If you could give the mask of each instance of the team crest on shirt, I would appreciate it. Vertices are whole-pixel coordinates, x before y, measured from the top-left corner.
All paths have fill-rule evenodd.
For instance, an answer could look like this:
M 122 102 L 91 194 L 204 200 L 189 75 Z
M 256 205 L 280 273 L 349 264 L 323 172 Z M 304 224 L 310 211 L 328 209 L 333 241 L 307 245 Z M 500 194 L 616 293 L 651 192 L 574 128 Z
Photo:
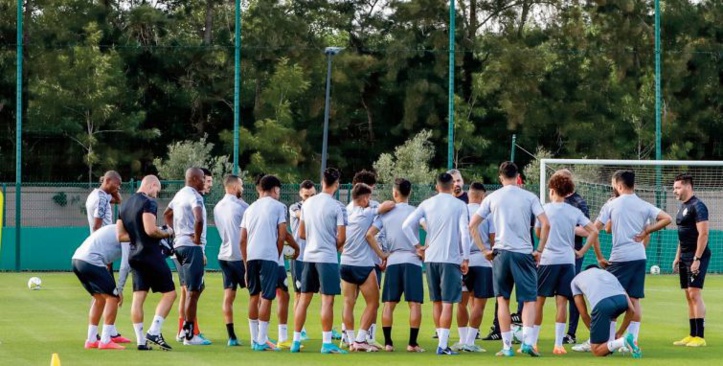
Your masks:
M 685 208 L 682 213 L 683 216 L 686 216 L 688 211 L 688 208 Z

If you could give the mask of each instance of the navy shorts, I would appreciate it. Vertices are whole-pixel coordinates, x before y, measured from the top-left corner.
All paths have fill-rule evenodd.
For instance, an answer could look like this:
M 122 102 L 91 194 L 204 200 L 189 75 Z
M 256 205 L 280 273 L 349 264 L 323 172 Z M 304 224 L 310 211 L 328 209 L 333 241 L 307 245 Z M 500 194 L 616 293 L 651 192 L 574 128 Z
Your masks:
M 179 273 L 182 273 L 182 286 L 185 285 L 188 291 L 202 291 L 204 282 L 204 254 L 201 246 L 182 246 L 175 249 L 177 259 L 180 264 L 180 268 Z
M 279 278 L 278 271 L 278 262 L 274 261 L 260 260 L 248 260 L 246 264 L 247 283 L 249 294 L 252 296 L 256 296 L 260 294 L 263 299 L 270 300 L 274 300 L 276 296 L 276 290 Z
M 245 269 L 243 261 L 234 261 L 218 260 L 220 269 L 221 269 L 223 280 L 223 289 L 230 289 L 236 291 L 237 287 L 244 288 L 246 287 L 245 278 Z
M 610 322 L 616 320 L 619 315 L 627 311 L 628 307 L 627 298 L 623 295 L 616 295 L 602 299 L 593 309 L 592 308 L 590 330 L 590 344 L 601 344 L 609 342 L 610 332 Z
M 350 283 L 354 285 L 361 286 L 368 279 L 370 275 L 375 269 L 375 267 L 362 266 L 344 265 L 340 265 L 340 275 L 342 280 L 346 282 Z
M 552 265 L 542 265 L 537 268 L 538 282 L 537 295 L 542 297 L 565 296 L 568 300 L 572 298 L 571 283 L 575 276 L 575 264 L 554 264 Z
M 403 293 L 406 302 L 410 302 L 423 303 L 423 275 L 421 266 L 409 263 L 401 263 L 387 267 L 384 279 L 384 283 L 382 293 L 382 302 L 399 302 Z
M 644 287 L 646 271 L 646 260 L 637 260 L 633 261 L 617 262 L 610 263 L 607 270 L 614 275 L 618 279 L 622 286 L 626 291 L 629 297 L 640 299 L 644 298 Z
M 277 263 L 277 289 L 279 289 L 285 292 L 289 291 L 287 278 L 287 274 L 286 270 L 284 266 L 279 266 Z
M 463 284 L 467 292 L 471 292 L 474 298 L 485 298 L 485 299 L 494 297 L 493 278 L 492 267 L 474 266 L 469 268 L 468 273 L 463 276 Z
M 517 301 L 522 302 L 529 302 L 536 301 L 537 295 L 537 265 L 534 257 L 530 254 L 512 252 L 505 250 L 499 250 L 493 261 L 494 286 L 495 296 L 510 299 L 513 287 L 515 288 Z
M 382 271 L 379 265 L 375 265 L 374 269 L 377 277 L 377 283 L 379 288 L 381 289 L 382 281 Z
M 302 273 L 302 276 L 300 290 L 303 293 L 314 293 L 319 292 L 323 295 L 340 295 L 341 293 L 339 267 L 338 263 L 325 263 L 303 262 L 304 266 Z
M 427 271 L 426 271 L 430 300 L 434 302 L 457 303 L 461 302 L 462 282 L 462 275 L 460 265 L 449 263 L 427 263 Z
M 699 273 L 694 275 L 690 271 L 690 266 L 692 265 L 694 253 L 681 253 L 680 260 L 678 266 L 680 282 L 681 288 L 685 289 L 690 288 L 696 288 L 703 289 L 704 283 L 710 260 L 711 255 L 709 252 L 700 257 Z
M 102 267 L 94 265 L 78 259 L 72 259 L 72 265 L 73 271 L 87 292 L 92 295 L 97 294 L 109 295 L 116 297 L 119 295 L 117 290 L 115 281 L 111 273 L 107 267 Z
M 301 281 L 301 275 L 303 271 L 304 266 L 302 261 L 296 260 L 290 260 L 290 270 L 292 278 L 293 286 L 295 293 L 300 293 Z
M 150 290 L 155 293 L 159 292 L 164 293 L 174 291 L 175 287 L 171 271 L 166 262 L 159 252 L 157 258 L 150 258 L 142 260 L 133 259 L 129 259 L 129 264 L 132 270 L 133 284 L 133 292 L 140 291 L 146 292 Z
M 182 270 L 182 267 L 179 261 L 174 252 L 174 254 L 171 258 L 172 262 L 173 262 L 176 269 L 176 272 L 178 276 L 179 280 L 179 285 L 182 286 L 186 286 L 186 282 L 185 278 L 184 273 Z

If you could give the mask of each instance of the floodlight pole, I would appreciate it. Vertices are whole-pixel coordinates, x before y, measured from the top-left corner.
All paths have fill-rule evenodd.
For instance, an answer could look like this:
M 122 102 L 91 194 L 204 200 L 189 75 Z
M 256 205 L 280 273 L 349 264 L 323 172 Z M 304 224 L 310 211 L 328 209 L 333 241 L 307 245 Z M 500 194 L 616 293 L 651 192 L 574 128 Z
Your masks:
M 324 50 L 328 61 L 327 67 L 326 86 L 325 102 L 324 125 L 323 132 L 322 153 L 321 162 L 320 181 L 323 181 L 323 173 L 326 169 L 327 164 L 328 136 L 329 123 L 330 105 L 331 72 L 332 62 L 333 57 L 343 50 L 343 48 L 337 47 L 328 47 Z
M 235 33 L 234 37 L 235 53 L 234 82 L 234 136 L 233 159 L 233 174 L 238 175 L 239 173 L 239 135 L 240 113 L 240 59 L 241 37 L 241 9 L 240 0 L 235 0 Z
M 22 171 L 22 111 L 23 61 L 23 0 L 17 0 L 17 5 L 16 54 L 17 61 L 16 70 L 16 173 L 15 196 L 15 270 L 19 271 L 21 267 L 21 258 L 20 254 L 21 244 L 21 193 Z
M 447 169 L 453 169 L 454 151 L 454 109 L 455 105 L 454 100 L 455 51 L 455 32 L 456 28 L 455 23 L 456 14 L 455 5 L 455 0 L 450 0 L 449 15 L 449 55 L 448 88 L 448 152 Z

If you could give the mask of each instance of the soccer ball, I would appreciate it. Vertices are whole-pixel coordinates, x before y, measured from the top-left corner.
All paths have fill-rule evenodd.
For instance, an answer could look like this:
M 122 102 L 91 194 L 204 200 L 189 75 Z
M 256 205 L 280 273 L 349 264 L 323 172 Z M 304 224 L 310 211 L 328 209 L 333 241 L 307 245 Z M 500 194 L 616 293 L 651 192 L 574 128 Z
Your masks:
M 287 258 L 291 258 L 294 256 L 295 252 L 294 248 L 290 247 L 292 246 L 285 245 L 283 248 L 283 255 Z
M 513 340 L 516 342 L 522 343 L 523 339 L 523 335 L 522 326 L 516 325 L 512 325 L 512 330 Z
M 37 277 L 33 277 L 29 279 L 27 285 L 30 290 L 39 290 L 41 287 L 41 283 L 42 285 L 41 279 Z
M 650 273 L 653 275 L 659 275 L 661 270 L 659 266 L 658 265 L 654 265 L 650 267 Z

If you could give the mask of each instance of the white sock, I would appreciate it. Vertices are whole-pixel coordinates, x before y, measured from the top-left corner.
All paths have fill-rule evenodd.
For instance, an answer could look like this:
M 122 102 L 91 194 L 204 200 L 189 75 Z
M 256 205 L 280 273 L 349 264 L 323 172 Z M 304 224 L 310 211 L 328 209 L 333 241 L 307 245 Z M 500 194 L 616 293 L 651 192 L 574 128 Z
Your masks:
M 467 338 L 464 344 L 469 345 L 474 345 L 476 337 L 478 333 L 478 329 L 470 327 L 469 326 L 467 334 Z
M 355 339 L 354 330 L 352 329 L 347 329 L 343 332 L 345 332 L 346 340 L 347 343 L 350 344 L 355 341 L 356 337 Z
M 158 335 L 162 332 L 161 331 L 164 320 L 164 318 L 158 315 L 155 315 L 152 322 L 151 326 L 149 328 L 148 333 L 151 335 Z
M 555 326 L 555 346 L 562 346 L 565 333 L 566 323 L 557 323 L 556 321 Z
M 367 336 L 368 338 L 369 332 L 366 330 L 360 329 L 357 334 L 356 338 L 356 342 L 362 343 L 367 341 Z M 354 340 L 353 333 L 352 331 L 352 337 L 351 335 L 350 340 Z
M 281 343 L 286 342 L 288 339 L 288 332 L 287 325 L 285 324 L 279 324 L 278 327 L 278 342 Z
M 322 334 L 322 343 L 323 343 L 327 344 L 332 342 L 332 332 L 330 331 L 323 331 Z
M 88 328 L 87 337 L 87 341 L 91 342 L 95 342 L 97 341 L 98 331 L 98 326 L 96 325 L 91 325 L 89 324 Z
M 505 332 L 501 332 L 501 335 L 503 343 L 503 350 L 509 350 L 511 347 L 513 334 L 512 336 L 512 331 L 509 331 Z
M 448 347 L 448 343 L 450 331 L 450 329 L 440 328 L 438 334 L 439 338 L 438 339 L 438 347 L 445 349 Z
M 268 340 L 268 332 L 269 322 L 267 321 L 258 321 L 259 327 L 259 332 L 257 342 L 257 344 L 263 344 L 267 342 Z
M 343 334 L 346 330 L 345 322 L 344 324 L 342 321 L 341 326 L 341 330 Z
M 108 344 L 111 340 L 111 335 L 112 326 L 110 325 L 105 325 L 105 323 L 102 330 L 101 339 L 101 343 L 106 344 Z
M 106 325 L 104 323 L 104 330 L 106 326 L 107 328 L 108 326 L 111 337 L 118 335 L 118 332 L 114 324 Z
M 526 326 L 522 326 L 522 343 L 525 344 L 529 345 L 533 345 L 534 338 L 533 333 L 533 327 Z
M 467 336 L 469 329 L 468 327 L 458 327 L 459 343 L 464 344 L 465 344 L 465 340 L 467 339 Z
M 256 319 L 250 319 L 248 320 L 250 333 L 252 342 L 256 342 L 258 337 L 259 329 L 259 321 Z
M 635 343 L 636 341 L 637 343 L 641 324 L 640 322 L 631 321 L 630 324 L 627 329 L 627 332 L 633 335 Z
M 293 341 L 296 342 L 301 342 L 301 332 L 298 332 L 294 331 L 293 334 Z
M 610 352 L 614 352 L 625 345 L 625 342 L 623 338 L 618 338 L 620 339 L 613 340 L 608 342 L 607 345 L 608 349 Z
M 145 336 L 143 330 L 143 323 L 134 323 L 133 326 L 137 340 L 137 345 L 145 345 L 146 343 Z
M 375 323 L 371 324 L 369 329 L 368 332 L 368 340 L 374 341 L 376 338 L 376 330 L 377 328 Z
M 616 338 L 616 321 L 612 321 L 610 322 L 609 337 L 609 341 L 615 340 Z

